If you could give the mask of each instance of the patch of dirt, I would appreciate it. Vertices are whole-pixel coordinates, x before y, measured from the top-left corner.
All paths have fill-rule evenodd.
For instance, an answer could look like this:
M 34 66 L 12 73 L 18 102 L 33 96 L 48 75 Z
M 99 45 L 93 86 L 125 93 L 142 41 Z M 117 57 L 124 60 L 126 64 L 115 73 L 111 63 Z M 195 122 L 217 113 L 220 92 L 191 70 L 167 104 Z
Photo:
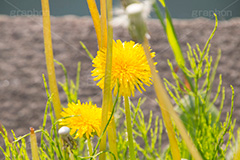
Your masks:
M 0 120 L 5 127 L 9 130 L 13 129 L 18 137 L 29 132 L 29 127 L 37 128 L 41 126 L 45 107 L 47 100 L 42 78 L 42 74 L 47 75 L 45 62 L 42 27 L 42 21 L 41 17 L 18 17 L 0 16 Z M 77 68 L 77 63 L 81 61 L 81 72 L 79 98 L 82 102 L 86 102 L 90 96 L 95 104 L 101 107 L 101 91 L 95 84 L 91 75 L 92 65 L 91 61 L 78 41 L 82 41 L 93 55 L 96 55 L 97 49 L 97 43 L 92 20 L 88 17 L 64 16 L 66 17 L 52 17 L 52 28 L 53 48 L 55 59 L 63 63 L 68 70 L 69 78 L 75 80 Z M 235 89 L 235 100 L 234 119 L 240 116 L 239 103 L 240 105 L 240 72 L 240 53 L 240 18 L 227 21 L 219 22 L 219 26 L 213 39 L 210 53 L 213 57 L 214 62 L 218 51 L 222 49 L 222 55 L 217 72 L 217 76 L 222 73 L 223 80 L 223 84 L 226 88 L 226 99 L 224 109 L 224 113 L 230 110 L 231 98 L 231 92 L 230 83 Z M 203 19 L 195 19 L 193 20 L 174 20 L 174 23 L 179 41 L 182 47 L 183 52 L 186 53 L 187 49 L 187 41 L 194 47 L 197 42 L 202 49 L 214 27 L 214 21 Z M 156 53 L 157 68 L 162 78 L 166 78 L 172 81 L 170 70 L 167 64 L 167 59 L 170 59 L 175 65 L 173 54 L 163 30 L 158 20 L 149 20 L 148 25 L 151 38 L 150 43 L 152 48 Z M 135 97 L 131 98 L 135 103 L 139 97 L 146 96 L 147 100 L 142 106 L 145 115 L 149 115 L 150 110 L 153 110 L 154 117 L 161 116 L 161 112 L 155 100 L 155 95 L 153 87 L 146 87 L 147 91 L 142 95 L 137 92 Z M 121 28 L 114 28 L 114 39 L 130 40 L 127 29 Z M 56 64 L 56 76 L 58 81 L 63 82 L 65 81 L 62 69 Z M 63 90 L 59 87 L 62 104 L 66 106 L 67 100 Z M 215 92 L 218 84 L 218 79 L 214 87 Z M 221 100 L 217 100 L 216 106 L 219 106 Z M 167 139 L 165 132 L 163 139 Z M 240 119 L 238 119 L 236 124 L 239 124 Z

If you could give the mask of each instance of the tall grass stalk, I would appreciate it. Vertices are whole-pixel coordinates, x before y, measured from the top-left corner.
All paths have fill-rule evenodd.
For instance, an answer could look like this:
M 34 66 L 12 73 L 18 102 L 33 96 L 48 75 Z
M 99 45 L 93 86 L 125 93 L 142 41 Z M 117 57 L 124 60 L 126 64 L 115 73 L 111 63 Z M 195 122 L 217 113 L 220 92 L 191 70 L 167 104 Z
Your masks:
M 110 23 L 112 20 L 112 0 L 107 0 L 107 50 L 108 54 L 112 55 L 113 41 L 113 28 L 111 24 Z M 115 156 L 116 157 L 111 156 L 112 160 L 114 158 L 117 160 L 118 158 L 116 134 L 116 127 L 114 117 L 112 117 L 112 119 L 110 123 L 107 132 L 108 130 L 108 138 L 110 149 L 110 150 Z M 108 92 L 109 100 L 109 102 L 107 103 L 111 104 L 108 106 L 109 113 L 112 113 L 113 111 L 112 95 L 111 90 L 109 94 Z M 111 83 L 108 87 L 111 89 Z M 111 63 L 111 67 L 112 69 L 112 65 Z M 111 71 L 109 74 L 111 75 Z M 110 61 L 112 61 L 111 59 Z
M 112 17 L 112 0 L 101 0 L 100 3 L 101 14 L 101 18 L 99 20 L 99 14 L 94 0 L 87 0 L 88 2 L 88 6 L 93 20 L 98 41 L 99 49 L 103 48 L 107 48 L 106 67 L 106 75 L 104 85 L 103 95 L 102 112 L 102 122 L 101 127 L 102 131 L 107 122 L 108 112 L 112 112 L 112 103 L 111 84 L 111 70 L 112 64 L 111 60 L 112 52 L 112 47 L 113 31 L 112 26 L 109 25 L 109 21 L 111 21 Z M 110 147 L 110 151 L 114 154 L 116 159 L 117 159 L 117 155 L 116 134 L 116 127 L 115 122 L 113 116 L 113 119 L 109 125 L 108 132 L 108 138 Z M 106 147 L 106 134 L 104 134 L 101 140 L 100 147 L 100 151 L 105 151 Z M 100 155 L 100 159 L 105 159 L 105 152 L 104 152 Z
M 155 91 L 161 110 L 165 126 L 166 126 L 167 132 L 169 139 L 170 146 L 173 159 L 176 160 L 181 159 L 181 157 L 178 145 L 176 138 L 175 133 L 171 119 L 170 112 L 168 109 L 171 104 L 171 103 L 163 86 L 161 82 L 161 80 L 159 76 L 157 75 L 155 67 L 150 55 L 149 50 L 148 40 L 145 37 L 145 40 L 143 44 L 144 50 L 150 67 L 153 80 L 154 87 Z
M 101 24 L 100 22 L 101 26 L 101 48 L 107 48 L 107 7 L 106 5 L 107 1 L 105 0 L 100 0 L 100 4 L 101 16 L 100 20 Z
M 172 117 L 175 123 L 178 130 L 186 144 L 186 145 L 188 148 L 190 153 L 191 153 L 195 160 L 202 160 L 202 158 L 195 146 L 193 142 L 189 136 L 181 120 L 174 110 L 166 91 L 162 83 L 160 78 L 157 74 L 155 70 L 155 67 L 150 55 L 149 50 L 149 46 L 147 38 L 145 38 L 143 45 L 148 62 L 150 67 L 153 80 L 154 87 L 157 97 L 159 104 L 161 108 L 162 113 L 166 113 L 165 118 L 163 114 L 163 116 L 164 122 L 166 126 L 166 128 L 170 126 L 172 126 L 170 116 Z M 178 156 L 180 156 L 180 153 L 178 149 L 177 148 L 177 151 L 175 147 L 179 148 L 177 147 L 179 146 L 171 146 L 171 150 L 172 152 L 172 156 L 175 156 L 176 153 L 179 154 Z M 170 144 L 171 145 L 171 142 L 172 140 L 174 145 L 176 145 L 173 139 L 175 136 L 176 135 L 172 133 L 170 134 L 168 133 Z M 180 157 L 176 157 L 177 159 Z
M 103 132 L 103 130 L 106 125 L 108 120 L 108 116 L 109 108 L 112 104 L 111 82 L 112 60 L 112 45 L 113 31 L 110 26 L 111 25 L 108 25 L 110 28 L 109 27 L 107 31 L 107 13 L 106 0 L 102 0 L 100 1 L 101 7 L 101 40 L 102 38 L 101 44 L 101 48 L 107 47 L 106 63 L 105 72 L 105 76 L 103 93 L 102 112 L 102 117 L 101 132 Z M 106 147 L 106 133 L 105 133 L 102 138 L 100 145 L 100 152 L 103 151 L 105 151 Z M 113 17 L 111 15 L 111 5 L 108 5 L 108 14 L 109 18 Z M 106 156 L 105 153 L 104 153 L 99 156 L 99 159 L 101 160 L 105 160 Z M 110 3 L 111 3 L 111 1 L 107 2 Z
M 31 148 L 32 156 L 32 160 L 39 160 L 38 152 L 38 148 L 37 143 L 36 135 L 33 128 L 30 128 L 30 138 Z
M 49 4 L 48 0 L 41 0 L 42 6 L 43 27 L 44 42 L 45 52 L 46 63 L 48 75 L 50 91 L 53 96 L 52 98 L 53 108 L 54 106 L 55 115 L 57 119 L 60 119 L 61 117 L 60 112 L 61 114 L 61 104 L 59 96 L 56 78 L 55 73 L 54 62 L 52 45 L 51 30 L 50 15 Z
M 98 44 L 99 49 L 101 45 L 101 25 L 99 13 L 97 7 L 95 0 L 87 0 L 89 10 L 92 18 L 96 33 Z

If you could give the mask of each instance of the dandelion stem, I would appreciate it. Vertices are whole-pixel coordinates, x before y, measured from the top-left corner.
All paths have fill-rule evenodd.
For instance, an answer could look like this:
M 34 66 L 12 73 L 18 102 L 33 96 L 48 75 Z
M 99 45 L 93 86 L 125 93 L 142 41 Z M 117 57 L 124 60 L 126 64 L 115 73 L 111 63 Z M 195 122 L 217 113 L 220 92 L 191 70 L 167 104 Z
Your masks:
M 182 158 L 181 157 L 173 128 L 171 120 L 171 118 L 173 119 L 179 132 L 181 135 L 194 159 L 197 160 L 202 160 L 202 158 L 191 139 L 188 134 L 181 120 L 174 110 L 166 91 L 163 85 L 159 76 L 156 72 L 156 70 L 148 48 L 149 48 L 149 46 L 147 38 L 145 37 L 143 45 L 146 56 L 150 67 L 153 80 L 154 87 L 157 97 L 162 113 L 165 125 L 167 129 L 168 134 L 171 148 L 172 155 L 174 160 L 178 160 Z
M 52 42 L 51 33 L 50 14 L 49 8 L 49 4 L 48 0 L 42 0 L 42 9 L 43 25 L 44 43 L 45 51 L 46 63 L 49 81 L 50 90 L 52 95 L 53 95 L 52 100 L 55 113 L 56 119 L 60 119 L 61 117 L 60 112 L 61 114 L 61 104 L 59 96 L 57 84 L 56 80 L 54 64 L 53 55 Z
M 75 160 L 74 156 L 70 148 L 68 148 L 69 158 L 69 160 Z
M 93 155 L 93 151 L 91 139 L 89 138 L 88 137 L 87 142 L 88 146 L 89 156 L 92 156 Z M 94 158 L 93 158 L 94 160 L 96 159 Z
M 130 156 L 130 160 L 135 160 L 134 149 L 133 139 L 132 128 L 131 117 L 130 113 L 129 98 L 128 96 L 124 96 L 125 107 L 125 111 L 127 126 L 128 139 L 129 147 Z

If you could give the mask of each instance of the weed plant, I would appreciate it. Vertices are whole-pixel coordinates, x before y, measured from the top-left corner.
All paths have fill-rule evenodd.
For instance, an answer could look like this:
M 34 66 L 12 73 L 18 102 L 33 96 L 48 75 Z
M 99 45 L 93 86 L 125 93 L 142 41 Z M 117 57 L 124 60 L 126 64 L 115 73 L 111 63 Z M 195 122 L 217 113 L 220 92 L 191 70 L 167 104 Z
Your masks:
M 38 130 L 31 129 L 30 133 L 17 138 L 12 130 L 13 138 L 12 141 L 3 125 L 0 129 L 5 145 L 0 148 L 6 160 L 26 160 L 30 159 L 37 160 L 63 160 L 98 159 L 102 160 L 109 159 L 130 159 L 155 160 L 159 159 L 188 160 L 197 159 L 195 160 L 240 159 L 239 142 L 235 141 L 234 132 L 235 121 L 232 117 L 234 100 L 234 90 L 232 86 L 232 102 L 224 122 L 219 118 L 224 116 L 222 112 L 225 96 L 225 90 L 222 84 L 222 79 L 220 74 L 218 89 L 214 96 L 212 90 L 217 68 L 221 55 L 220 50 L 215 61 L 210 54 L 210 42 L 217 28 L 218 22 L 216 16 L 216 25 L 202 51 L 198 45 L 193 49 L 188 43 L 187 60 L 185 60 L 175 33 L 170 14 L 163 0 L 159 0 L 165 11 L 165 22 L 156 2 L 147 2 L 145 8 L 153 7 L 168 38 L 169 43 L 173 51 L 179 72 L 177 72 L 171 61 L 167 60 L 175 83 L 170 83 L 166 78 L 162 84 L 152 58 L 156 55 L 150 48 L 147 38 L 146 16 L 150 9 L 144 10 L 142 3 L 129 0 L 122 1 L 127 17 L 127 26 L 134 41 L 126 42 L 114 41 L 112 37 L 113 32 L 111 23 L 117 21 L 112 19 L 112 0 L 100 0 L 100 15 L 94 0 L 87 0 L 96 31 L 99 50 L 94 58 L 81 41 L 81 44 L 93 61 L 95 69 L 91 72 L 103 92 L 103 103 L 101 108 L 94 105 L 90 102 L 85 104 L 80 102 L 78 95 L 80 80 L 80 61 L 78 65 L 76 81 L 69 81 L 67 71 L 62 63 L 53 59 L 51 44 L 50 22 L 48 0 L 42 0 L 45 50 L 49 82 L 47 83 L 43 74 L 43 80 L 46 91 L 47 101 L 42 125 Z M 147 120 L 142 110 L 145 98 L 140 98 L 135 106 L 130 100 L 137 88 L 141 92 L 145 90 L 144 85 L 148 86 L 153 84 L 161 111 L 163 119 L 158 116 L 154 117 L 151 110 Z M 59 105 L 58 89 L 56 88 L 55 73 L 53 63 L 54 62 L 62 67 L 66 82 L 59 84 L 67 95 L 68 106 Z M 162 146 L 163 125 L 165 125 L 170 145 Z M 31 141 L 31 154 L 27 151 L 26 140 L 29 136 Z M 218 97 L 222 97 L 220 106 L 214 106 Z M 175 106 L 171 105 L 170 98 L 175 102 Z M 49 118 L 51 126 L 46 126 Z M 122 64 L 127 66 L 122 68 Z

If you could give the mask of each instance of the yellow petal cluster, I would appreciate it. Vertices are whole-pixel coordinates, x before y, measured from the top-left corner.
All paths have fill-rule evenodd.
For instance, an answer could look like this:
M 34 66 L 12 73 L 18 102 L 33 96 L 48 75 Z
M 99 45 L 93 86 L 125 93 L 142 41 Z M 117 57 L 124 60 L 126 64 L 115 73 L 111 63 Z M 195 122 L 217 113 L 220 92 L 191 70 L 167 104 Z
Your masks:
M 144 50 L 141 44 L 138 44 L 132 41 L 122 43 L 119 39 L 115 42 L 113 39 L 112 61 L 111 84 L 111 88 L 114 89 L 114 94 L 116 95 L 118 88 L 118 81 L 119 83 L 119 96 L 134 96 L 136 87 L 142 94 L 142 90 L 145 91 L 144 84 L 148 86 L 152 84 L 151 72 L 145 54 Z M 100 80 L 97 84 L 102 90 L 104 87 L 105 72 L 106 60 L 106 49 L 102 49 L 97 52 L 97 56 L 93 60 L 93 67 L 96 67 L 92 72 L 92 76 L 97 76 L 93 79 L 96 81 Z M 151 52 L 151 58 L 155 57 L 155 52 Z
M 75 134 L 75 138 L 80 138 L 84 136 L 88 139 L 96 133 L 99 137 L 100 135 L 101 120 L 102 114 L 102 109 L 97 107 L 98 106 L 94 105 L 90 102 L 81 104 L 80 100 L 79 99 L 77 104 L 73 103 L 69 103 L 67 108 L 63 108 L 63 110 L 60 115 L 64 118 L 60 121 L 60 125 L 63 125 L 68 127 L 71 129 L 70 133 L 71 135 Z

